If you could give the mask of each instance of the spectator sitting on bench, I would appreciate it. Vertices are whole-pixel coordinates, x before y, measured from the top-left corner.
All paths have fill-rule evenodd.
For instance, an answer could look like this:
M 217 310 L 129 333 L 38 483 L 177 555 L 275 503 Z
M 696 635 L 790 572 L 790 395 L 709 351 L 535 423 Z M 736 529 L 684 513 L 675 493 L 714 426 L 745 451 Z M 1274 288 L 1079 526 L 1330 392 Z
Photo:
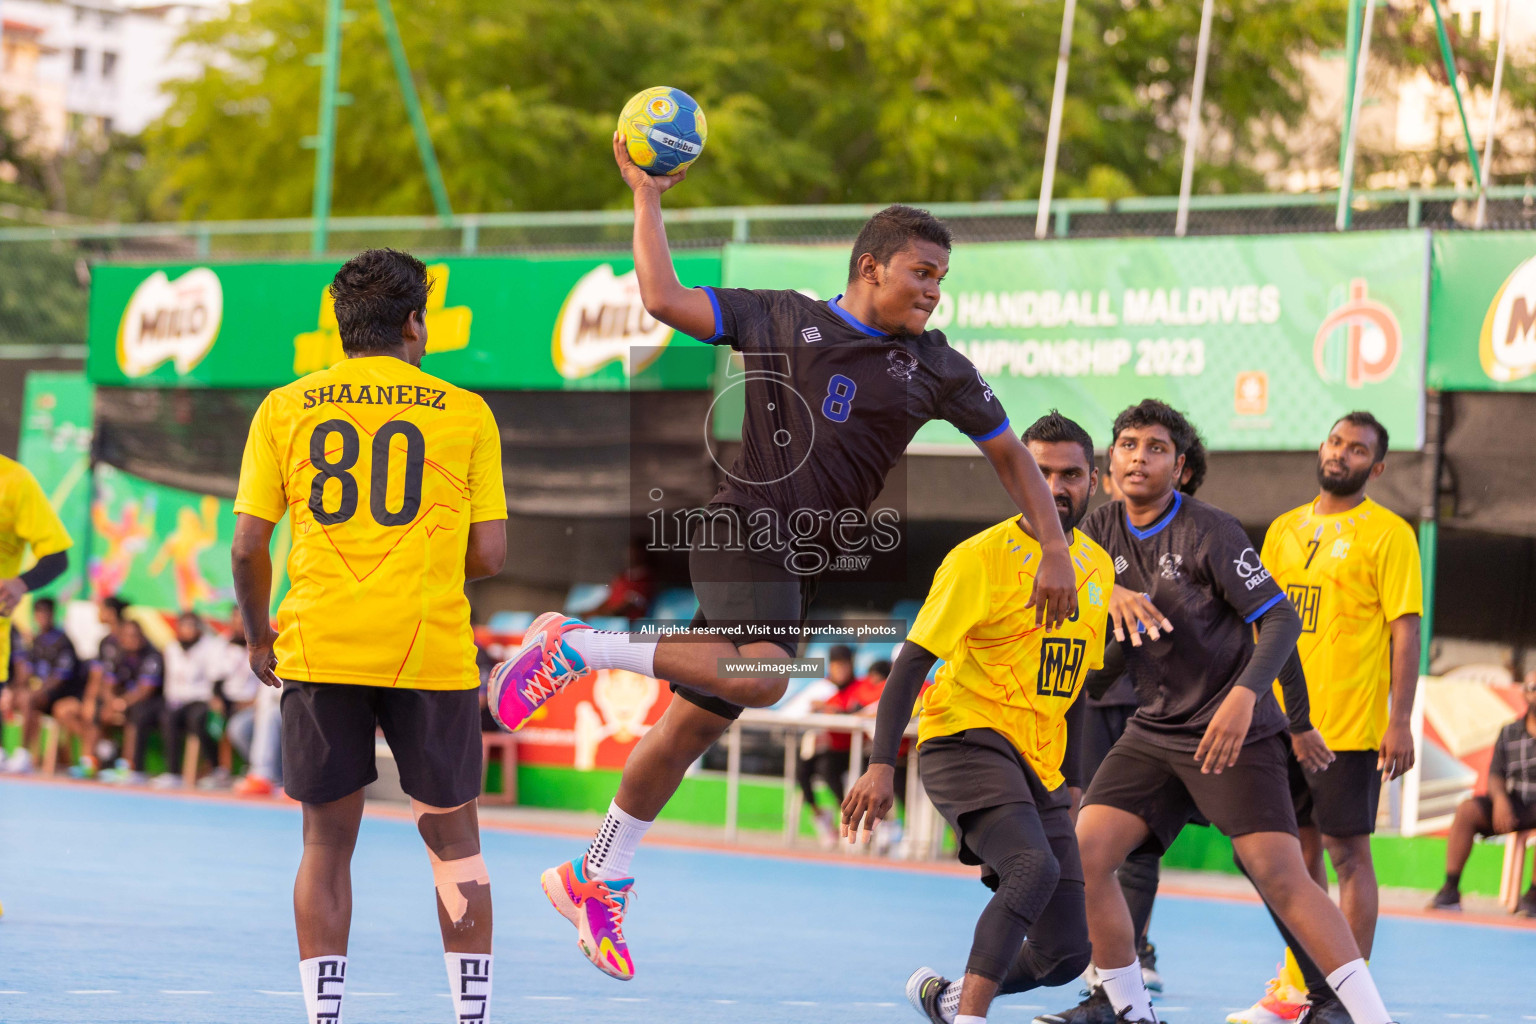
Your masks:
M 17 709 L 23 719 L 22 742 L 5 765 L 7 771 L 22 773 L 33 770 L 30 748 L 36 740 L 43 714 L 63 717 L 77 711 L 84 689 L 84 680 L 73 644 L 55 620 L 56 606 L 54 599 L 42 596 L 33 604 L 34 635 L 24 657 L 26 668 L 25 676 L 18 676 Z
M 1503 727 L 1495 742 L 1488 774 L 1487 795 L 1471 797 L 1458 805 L 1448 838 L 1446 880 L 1429 905 L 1430 909 L 1460 910 L 1459 881 L 1476 835 L 1491 836 L 1536 829 L 1536 670 L 1526 675 L 1523 688 L 1528 713 Z M 1532 885 L 1520 899 L 1518 912 L 1524 917 L 1536 917 L 1536 874 L 1533 874 Z
M 186 610 L 176 620 L 176 639 L 164 652 L 164 677 L 159 724 L 164 741 L 167 770 L 153 780 L 156 786 L 166 788 L 181 786 L 185 740 L 188 735 L 198 736 L 202 750 L 208 749 L 213 743 L 207 724 L 210 707 L 215 695 L 215 685 L 223 679 L 229 668 L 228 643 L 207 629 L 197 612 Z
M 143 770 L 149 735 L 158 725 L 163 704 L 162 691 L 164 667 L 161 655 L 148 641 L 140 623 L 124 618 L 117 627 L 117 657 L 99 676 L 96 692 L 86 691 L 87 714 L 94 710 L 95 733 L 101 729 L 123 727 L 125 757 L 119 757 L 113 769 L 101 772 L 103 781 L 121 783 L 144 782 Z
M 105 634 L 99 642 L 97 656 L 86 665 L 86 683 L 80 708 L 71 710 L 59 719 L 62 734 L 76 733 L 82 738 L 78 763 L 70 768 L 70 775 L 79 778 L 93 778 L 102 763 L 110 763 L 115 754 L 110 742 L 101 739 L 98 722 L 100 702 L 111 688 L 111 679 L 122 674 L 118 667 L 123 654 L 119 634 L 129 604 L 113 594 L 101 599 L 98 605 L 98 620 L 105 629 Z

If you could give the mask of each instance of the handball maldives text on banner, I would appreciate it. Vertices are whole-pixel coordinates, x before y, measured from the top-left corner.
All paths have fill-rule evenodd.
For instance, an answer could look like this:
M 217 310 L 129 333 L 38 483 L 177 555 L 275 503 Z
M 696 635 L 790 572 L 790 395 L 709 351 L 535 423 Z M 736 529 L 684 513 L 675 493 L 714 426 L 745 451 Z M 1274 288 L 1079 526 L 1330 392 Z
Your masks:
M 1363 406 L 1376 411 L 1403 449 L 1417 449 L 1422 442 L 1426 291 L 1428 287 L 1428 232 L 1407 231 L 1249 238 L 1130 239 L 968 244 L 954 250 L 949 283 L 930 323 L 973 362 L 1008 409 L 1055 409 L 1084 424 L 1108 424 L 1118 410 L 1149 396 L 1166 400 L 1198 422 L 1212 450 L 1312 450 L 1340 411 Z M 826 297 L 841 289 L 847 254 L 833 247 L 731 245 L 726 248 L 723 277 L 727 287 L 796 288 Z M 738 437 L 743 392 L 719 363 L 714 434 L 719 440 Z M 919 430 L 912 451 L 968 453 L 971 444 L 948 424 L 933 421 Z

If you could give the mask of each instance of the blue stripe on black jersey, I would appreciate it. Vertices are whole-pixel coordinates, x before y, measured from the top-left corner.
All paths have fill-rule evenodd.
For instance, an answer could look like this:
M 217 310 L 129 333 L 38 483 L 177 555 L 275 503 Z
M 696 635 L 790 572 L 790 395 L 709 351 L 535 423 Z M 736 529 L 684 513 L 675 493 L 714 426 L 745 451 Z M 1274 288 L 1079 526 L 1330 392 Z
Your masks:
M 1010 426 L 1009 420 L 1005 418 L 1001 425 L 986 433 L 979 435 L 966 435 L 972 440 L 977 443 L 981 443 L 990 440 L 1008 430 Z
M 826 302 L 830 309 L 848 324 L 863 333 L 871 337 L 882 338 L 888 337 L 888 335 L 869 326 L 850 314 L 840 306 L 839 301 L 843 296 L 839 294 Z
M 1181 507 L 1183 499 L 1183 493 L 1176 490 L 1173 496 L 1173 501 L 1167 513 L 1156 521 L 1154 525 L 1144 531 L 1137 528 L 1130 520 L 1128 508 L 1126 514 L 1126 525 L 1129 532 L 1138 539 L 1146 539 L 1159 533 L 1171 522 Z
M 724 327 L 722 313 L 718 299 L 713 288 L 709 286 L 698 286 L 705 292 L 712 306 L 714 321 L 714 332 L 708 339 L 697 339 L 711 345 L 721 339 Z

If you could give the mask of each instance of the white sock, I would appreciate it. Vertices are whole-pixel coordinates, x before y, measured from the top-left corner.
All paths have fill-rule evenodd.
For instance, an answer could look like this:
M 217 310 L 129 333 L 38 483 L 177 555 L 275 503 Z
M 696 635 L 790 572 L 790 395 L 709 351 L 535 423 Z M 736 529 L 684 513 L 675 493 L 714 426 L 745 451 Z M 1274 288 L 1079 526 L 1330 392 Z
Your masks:
M 963 978 L 949 983 L 941 994 L 938 1003 L 941 1015 L 946 1020 L 954 1022 L 958 1011 L 963 984 Z
M 309 1024 L 341 1024 L 347 956 L 338 954 L 300 960 L 301 990 L 303 994 Z
M 1393 1024 L 1364 959 L 1356 959 L 1343 965 L 1327 976 L 1328 983 L 1345 1007 L 1355 1024 Z
M 447 969 L 450 992 L 458 1022 L 488 1022 L 491 997 L 492 973 L 492 954 L 445 952 L 444 956 Z
M 575 629 L 566 633 L 564 638 L 587 662 L 592 669 L 620 669 L 632 671 L 647 676 L 654 676 L 654 658 L 657 641 L 641 639 L 639 634 L 591 629 Z
M 1114 1012 L 1126 1011 L 1125 1018 L 1131 1024 L 1142 1021 L 1156 1023 L 1157 1019 L 1152 1009 L 1150 997 L 1143 981 L 1139 960 L 1133 960 L 1130 965 L 1119 968 L 1099 968 L 1099 977 Z
M 587 867 L 593 878 L 609 881 L 630 877 L 630 865 L 635 852 L 652 822 L 636 818 L 619 808 L 616 802 L 611 802 L 607 815 L 585 855 Z
M 954 1019 L 954 1024 L 986 1024 L 986 1018 L 981 1016 L 971 1015 L 957 1015 Z

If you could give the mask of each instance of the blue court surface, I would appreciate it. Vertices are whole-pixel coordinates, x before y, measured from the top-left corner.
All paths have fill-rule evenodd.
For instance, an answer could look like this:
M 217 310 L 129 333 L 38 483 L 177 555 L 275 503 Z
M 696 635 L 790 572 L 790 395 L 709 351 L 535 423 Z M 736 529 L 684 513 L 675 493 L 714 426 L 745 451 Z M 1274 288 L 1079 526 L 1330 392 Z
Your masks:
M 493 879 L 497 930 L 493 1017 L 502 1021 L 589 1022 L 916 1022 L 901 992 L 906 975 L 925 962 L 946 974 L 961 969 L 985 890 L 967 877 L 652 845 L 636 858 L 639 895 L 626 927 L 640 975 L 627 984 L 600 975 L 577 952 L 573 929 L 548 906 L 537 885 L 540 870 L 580 851 L 579 839 L 488 829 L 483 844 Z M 300 854 L 299 814 L 294 807 L 183 799 L 81 786 L 0 782 L 0 1022 L 301 1022 L 291 908 L 291 880 Z M 354 865 L 354 904 L 346 1014 L 349 1022 L 451 1022 L 427 857 L 409 819 L 365 817 Z M 1382 921 L 1373 964 L 1390 1006 L 1405 1024 L 1471 1019 L 1536 1021 L 1536 931 L 1388 917 Z M 1226 900 L 1168 897 L 1160 900 L 1152 925 L 1168 990 L 1160 1005 L 1165 1022 L 1215 1022 L 1257 997 L 1280 949 L 1259 906 Z M 1027 1022 L 1035 1013 L 1076 1003 L 1076 986 L 1002 998 L 989 1019 Z

